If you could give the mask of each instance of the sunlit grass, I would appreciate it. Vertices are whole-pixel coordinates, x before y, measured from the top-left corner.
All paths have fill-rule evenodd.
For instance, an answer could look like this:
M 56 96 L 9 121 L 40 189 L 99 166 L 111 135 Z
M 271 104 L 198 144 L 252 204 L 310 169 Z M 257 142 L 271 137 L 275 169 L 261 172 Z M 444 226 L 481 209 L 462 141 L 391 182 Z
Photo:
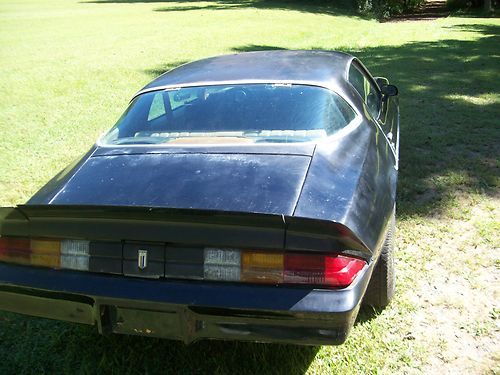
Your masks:
M 500 95 L 493 93 L 482 94 L 477 96 L 461 95 L 456 95 L 452 94 L 448 95 L 445 95 L 445 99 L 456 101 L 462 101 L 476 105 L 500 105 Z

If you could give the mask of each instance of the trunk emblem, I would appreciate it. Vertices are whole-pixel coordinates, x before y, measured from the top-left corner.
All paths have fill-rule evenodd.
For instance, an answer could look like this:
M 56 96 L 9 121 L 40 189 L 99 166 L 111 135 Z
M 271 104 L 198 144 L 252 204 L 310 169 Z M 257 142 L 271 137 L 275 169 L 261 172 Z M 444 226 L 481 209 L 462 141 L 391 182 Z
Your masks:
M 146 267 L 147 269 L 147 254 L 148 254 L 147 250 L 140 250 L 142 249 L 138 250 L 138 268 L 142 270 L 144 270 Z

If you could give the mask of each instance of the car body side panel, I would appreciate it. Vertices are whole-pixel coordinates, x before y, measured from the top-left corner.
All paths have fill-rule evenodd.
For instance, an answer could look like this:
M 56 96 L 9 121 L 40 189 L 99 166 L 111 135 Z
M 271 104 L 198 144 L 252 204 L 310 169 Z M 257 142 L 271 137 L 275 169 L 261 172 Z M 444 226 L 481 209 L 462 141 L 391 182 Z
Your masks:
M 380 130 L 376 128 L 375 133 L 375 142 L 371 142 L 367 151 L 367 155 L 356 191 L 353 195 L 353 202 L 349 208 L 348 215 L 344 223 L 356 233 L 363 233 L 362 237 L 371 249 L 379 249 L 382 245 L 385 239 L 388 226 L 389 220 L 394 209 L 396 190 L 397 173 L 394 156 L 390 147 Z
M 396 187 L 397 172 L 395 168 L 395 158 L 386 140 L 378 126 L 366 120 L 341 142 L 333 144 L 326 144 L 318 145 L 294 215 L 300 217 L 305 217 L 336 221 L 345 225 L 374 252 L 379 248 L 384 236 L 388 219 L 393 209 Z

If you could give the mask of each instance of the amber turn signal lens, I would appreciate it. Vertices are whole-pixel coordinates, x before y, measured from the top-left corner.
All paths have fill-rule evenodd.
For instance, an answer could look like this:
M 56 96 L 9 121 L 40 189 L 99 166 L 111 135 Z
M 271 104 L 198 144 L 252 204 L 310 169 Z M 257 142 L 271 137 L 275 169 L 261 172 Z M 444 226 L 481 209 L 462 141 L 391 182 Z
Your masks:
M 281 283 L 283 280 L 283 268 L 284 260 L 283 253 L 262 251 L 245 250 L 242 255 L 241 281 L 261 283 Z
M 60 241 L 41 239 L 31 239 L 31 264 L 33 265 L 49 267 L 56 268 L 60 268 Z

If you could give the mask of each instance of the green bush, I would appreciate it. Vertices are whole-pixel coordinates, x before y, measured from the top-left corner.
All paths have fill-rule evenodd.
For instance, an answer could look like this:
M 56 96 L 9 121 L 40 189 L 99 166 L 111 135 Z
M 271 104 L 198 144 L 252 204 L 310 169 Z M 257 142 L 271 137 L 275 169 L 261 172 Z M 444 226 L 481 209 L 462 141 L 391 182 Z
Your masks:
M 399 14 L 404 12 L 413 10 L 426 1 L 424 0 L 356 0 L 358 9 L 361 13 L 368 14 L 374 14 L 380 18 L 386 18 L 392 15 Z M 468 1 L 466 0 L 456 0 L 459 1 Z

